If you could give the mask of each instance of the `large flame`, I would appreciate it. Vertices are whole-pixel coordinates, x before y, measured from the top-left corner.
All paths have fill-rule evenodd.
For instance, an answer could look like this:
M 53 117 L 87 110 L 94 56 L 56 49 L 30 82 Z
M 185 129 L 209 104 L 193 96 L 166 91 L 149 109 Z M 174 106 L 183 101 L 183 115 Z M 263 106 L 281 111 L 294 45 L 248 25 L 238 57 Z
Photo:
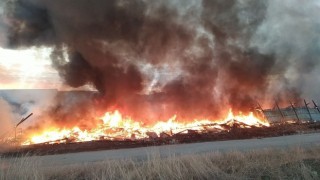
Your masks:
M 44 143 L 54 143 L 77 142 L 81 142 L 105 139 L 111 140 L 140 139 L 154 137 L 158 137 L 165 133 L 168 135 L 185 132 L 186 130 L 205 131 L 209 129 L 211 130 L 220 131 L 227 130 L 224 125 L 233 126 L 234 123 L 238 123 L 241 128 L 249 128 L 254 127 L 269 126 L 269 123 L 256 117 L 251 113 L 248 115 L 238 114 L 240 115 L 234 115 L 231 109 L 226 118 L 220 121 L 206 120 L 208 119 L 200 120 L 195 120 L 192 122 L 182 121 L 178 121 L 176 115 L 166 121 L 158 122 L 152 126 L 143 124 L 133 120 L 129 117 L 125 117 L 117 110 L 111 112 L 107 112 L 102 118 L 98 118 L 102 120 L 95 128 L 83 130 L 78 127 L 74 127 L 69 129 L 51 128 L 44 130 L 46 131 L 30 134 L 28 140 L 22 143 L 24 145 Z

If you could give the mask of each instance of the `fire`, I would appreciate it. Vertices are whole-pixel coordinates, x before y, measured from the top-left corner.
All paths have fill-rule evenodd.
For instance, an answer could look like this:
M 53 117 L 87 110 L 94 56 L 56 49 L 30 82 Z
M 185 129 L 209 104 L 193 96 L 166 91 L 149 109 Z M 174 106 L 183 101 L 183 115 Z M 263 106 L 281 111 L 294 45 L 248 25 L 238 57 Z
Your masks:
M 29 135 L 29 139 L 21 144 L 26 145 L 44 143 L 54 143 L 77 142 L 81 142 L 99 140 L 105 139 L 112 140 L 137 139 L 146 139 L 153 135 L 154 136 L 160 136 L 161 133 L 165 133 L 171 135 L 178 133 L 182 133 L 187 130 L 204 131 L 208 130 L 208 126 L 216 131 L 226 131 L 225 125 L 232 127 L 235 123 L 239 124 L 241 128 L 249 128 L 254 127 L 269 126 L 269 123 L 254 116 L 252 112 L 248 115 L 243 115 L 241 112 L 238 116 L 233 114 L 232 110 L 230 110 L 226 118 L 222 120 L 218 121 L 203 119 L 205 120 L 194 120 L 193 122 L 185 121 L 178 121 L 176 115 L 172 116 L 168 121 L 160 121 L 153 125 L 145 125 L 137 121 L 132 120 L 130 117 L 125 117 L 117 110 L 111 112 L 107 112 L 104 116 L 99 118 L 102 122 L 94 128 L 89 130 L 82 130 L 77 126 L 70 129 L 51 128 L 39 133 Z

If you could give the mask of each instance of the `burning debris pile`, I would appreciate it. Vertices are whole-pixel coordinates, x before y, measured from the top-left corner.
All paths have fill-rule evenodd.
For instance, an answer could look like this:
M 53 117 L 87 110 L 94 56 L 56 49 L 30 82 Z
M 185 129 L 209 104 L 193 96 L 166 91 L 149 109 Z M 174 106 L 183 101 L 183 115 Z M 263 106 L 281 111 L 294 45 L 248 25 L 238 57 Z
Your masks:
M 269 126 L 269 123 L 256 118 L 251 112 L 248 116 L 242 115 L 234 116 L 231 109 L 227 117 L 223 121 L 196 120 L 189 122 L 177 121 L 175 116 L 174 116 L 166 122 L 158 122 L 152 126 L 146 126 L 131 119 L 123 117 L 118 111 L 108 112 L 101 118 L 101 122 L 94 128 L 87 130 L 82 130 L 78 127 L 68 128 L 70 129 L 49 128 L 42 132 L 38 132 L 31 134 L 29 139 L 22 144 L 25 145 L 43 143 L 53 144 L 58 143 L 83 142 L 87 141 L 108 140 L 123 140 L 156 139 L 160 137 L 163 138 L 172 136 L 176 134 L 183 134 L 192 131 L 201 133 L 210 132 L 215 132 L 230 131 L 231 128 L 236 127 L 240 128 L 263 127 Z
M 275 105 L 276 109 L 257 109 L 254 113 L 234 115 L 231 109 L 225 119 L 221 120 L 194 120 L 190 121 L 180 119 L 175 115 L 167 121 L 158 121 L 154 124 L 145 124 L 141 121 L 138 121 L 123 115 L 117 110 L 105 113 L 102 117 L 98 117 L 96 123 L 91 128 L 77 127 L 79 126 L 61 128 L 61 127 L 48 126 L 42 130 L 21 132 L 19 137 L 21 145 L 46 144 L 58 144 L 103 141 L 125 142 L 128 141 L 134 142 L 173 139 L 180 137 L 186 138 L 190 136 L 188 142 L 197 141 L 192 135 L 202 136 L 198 140 L 204 140 L 208 134 L 215 137 L 226 133 L 232 135 L 228 138 L 238 138 L 233 136 L 236 129 L 244 129 L 240 132 L 252 134 L 245 137 L 250 138 L 254 137 L 258 135 L 256 131 L 264 131 L 269 128 L 270 132 L 260 133 L 263 136 L 275 136 L 281 133 L 271 129 L 278 125 L 285 126 L 288 124 L 299 124 L 303 123 L 312 128 L 312 123 L 316 122 L 320 122 L 320 113 L 317 105 L 313 100 L 314 108 L 309 107 L 305 100 L 305 107 L 293 106 L 285 108 L 279 108 L 278 104 Z M 16 127 L 32 115 L 31 114 L 19 122 Z M 289 134 L 297 131 L 289 129 Z M 282 133 L 284 129 L 288 130 L 288 126 L 281 129 Z M 242 135 L 237 134 L 239 139 Z M 210 140 L 217 140 L 215 139 L 207 139 Z M 253 129 L 251 132 L 249 129 Z
M 26 154 L 53 154 L 71 152 L 77 152 L 94 150 L 142 147 L 168 144 L 185 143 L 190 143 L 208 141 L 259 138 L 289 135 L 299 133 L 317 132 L 320 127 L 320 113 L 316 104 L 314 108 L 309 108 L 307 103 L 305 102 L 306 107 L 301 107 L 270 109 L 257 109 L 254 113 L 235 115 L 230 109 L 226 118 L 220 121 L 214 120 L 204 120 L 182 121 L 175 115 L 167 121 L 157 121 L 157 123 L 152 125 L 148 125 L 123 115 L 117 110 L 105 113 L 104 116 L 98 118 L 100 122 L 90 129 L 80 129 L 80 127 L 61 128 L 49 126 L 42 131 L 34 131 L 28 134 L 22 133 L 19 135 L 24 136 L 24 141 L 19 142 L 22 146 L 2 150 L 2 155 L 7 156 Z M 294 108 L 297 113 L 295 117 L 291 117 L 290 113 Z M 281 119 L 275 120 L 280 115 Z M 270 123 L 265 118 L 272 120 Z M 306 112 L 310 112 L 308 118 Z M 317 110 L 317 114 L 312 112 Z M 281 115 L 285 116 L 284 120 Z

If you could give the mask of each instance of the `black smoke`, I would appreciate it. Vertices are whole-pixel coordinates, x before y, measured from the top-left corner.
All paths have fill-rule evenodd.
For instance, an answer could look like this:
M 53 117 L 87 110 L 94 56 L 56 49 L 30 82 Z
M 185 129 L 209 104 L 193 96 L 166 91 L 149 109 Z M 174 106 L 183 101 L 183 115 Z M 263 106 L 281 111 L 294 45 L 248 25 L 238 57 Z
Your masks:
M 71 87 L 90 85 L 99 91 L 98 95 L 91 97 L 94 104 L 90 103 L 86 107 L 93 106 L 97 109 L 102 109 L 106 110 L 112 107 L 120 108 L 131 116 L 149 119 L 163 119 L 175 114 L 183 118 L 198 118 L 217 117 L 230 108 L 240 111 L 248 111 L 259 101 L 265 104 L 276 99 L 299 99 L 301 93 L 305 95 L 299 84 L 303 79 L 293 79 L 287 75 L 292 69 L 299 69 L 293 73 L 306 75 L 316 69 L 318 64 L 318 48 L 309 44 L 317 42 L 304 42 L 305 38 L 300 38 L 301 42 L 291 42 L 309 45 L 306 49 L 309 53 L 302 53 L 301 57 L 295 57 L 295 52 L 292 45 L 283 43 L 281 36 L 273 40 L 271 44 L 264 44 L 263 38 L 274 38 L 272 32 L 268 32 L 265 28 L 271 28 L 273 23 L 285 26 L 281 20 L 273 22 L 273 9 L 277 3 L 273 1 L 257 0 L 240 1 L 232 0 L 174 0 L 156 1 L 134 0 L 97 0 L 93 1 L 85 0 L 17 0 L 10 3 L 14 8 L 8 12 L 8 22 L 7 48 L 27 48 L 31 46 L 50 46 L 55 48 L 51 56 L 53 65 L 59 72 L 64 82 Z M 285 14 L 290 11 L 285 9 L 276 13 Z M 306 60 L 292 60 L 292 58 L 302 58 Z M 308 18 L 308 13 L 300 16 Z

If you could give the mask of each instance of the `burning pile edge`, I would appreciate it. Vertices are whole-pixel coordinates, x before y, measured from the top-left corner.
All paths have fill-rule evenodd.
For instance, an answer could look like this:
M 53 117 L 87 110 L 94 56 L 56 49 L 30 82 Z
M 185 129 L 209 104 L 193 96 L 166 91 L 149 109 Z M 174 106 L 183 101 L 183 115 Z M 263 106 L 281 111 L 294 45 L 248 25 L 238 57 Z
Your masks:
M 315 123 L 293 124 L 280 124 L 268 127 L 256 127 L 248 129 L 232 127 L 229 132 L 209 133 L 211 132 L 201 133 L 194 131 L 189 131 L 184 134 L 177 134 L 170 136 L 166 136 L 154 138 L 138 140 L 103 140 L 75 143 L 75 142 L 55 144 L 44 143 L 15 148 L 0 152 L 0 155 L 4 157 L 37 155 L 43 155 L 67 153 L 77 152 L 92 151 L 116 149 L 121 149 L 164 145 L 188 143 L 233 140 L 263 138 L 290 135 L 301 133 L 308 133 L 319 132 L 320 128 L 320 122 Z

